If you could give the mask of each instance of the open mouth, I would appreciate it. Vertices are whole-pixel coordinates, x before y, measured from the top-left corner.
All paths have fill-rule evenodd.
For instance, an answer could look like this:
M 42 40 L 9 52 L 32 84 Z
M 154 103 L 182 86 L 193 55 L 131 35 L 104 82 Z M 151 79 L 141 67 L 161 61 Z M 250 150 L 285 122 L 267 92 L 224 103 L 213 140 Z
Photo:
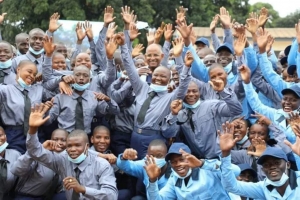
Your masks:
M 291 112 L 292 110 L 293 109 L 289 106 L 284 106 L 283 110 L 285 111 L 283 112 Z

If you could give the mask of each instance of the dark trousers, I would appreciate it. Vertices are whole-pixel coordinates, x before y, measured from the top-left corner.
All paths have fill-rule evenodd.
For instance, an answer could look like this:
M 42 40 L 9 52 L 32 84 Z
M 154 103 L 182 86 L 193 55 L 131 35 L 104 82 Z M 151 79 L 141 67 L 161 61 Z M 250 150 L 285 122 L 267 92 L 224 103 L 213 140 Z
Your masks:
M 66 196 L 64 191 L 59 193 L 54 194 L 53 198 L 51 199 L 54 200 L 67 200 Z
M 145 135 L 137 133 L 138 132 L 133 131 L 131 138 L 131 148 L 135 149 L 138 153 L 138 160 L 140 160 L 146 156 L 149 144 L 150 144 L 150 142 L 156 139 L 161 139 L 166 142 L 166 139 L 160 134 Z
M 117 156 L 125 151 L 126 150 L 124 149 L 131 148 L 130 145 L 131 137 L 131 133 L 126 133 L 119 131 L 113 131 L 111 134 L 111 142 L 110 147 L 113 153 Z
M 15 195 L 17 196 L 13 199 L 16 200 L 42 200 L 45 198 L 41 197 L 31 197 L 19 195 Z
M 23 127 L 18 128 L 16 127 L 9 127 L 5 129 L 5 131 L 6 135 L 8 144 L 8 149 L 13 149 L 18 151 L 22 154 L 24 154 L 26 151 L 26 136 L 23 132 Z
M 131 194 L 130 190 L 126 189 L 120 189 L 122 190 L 118 190 L 118 200 L 129 200 L 131 198 Z

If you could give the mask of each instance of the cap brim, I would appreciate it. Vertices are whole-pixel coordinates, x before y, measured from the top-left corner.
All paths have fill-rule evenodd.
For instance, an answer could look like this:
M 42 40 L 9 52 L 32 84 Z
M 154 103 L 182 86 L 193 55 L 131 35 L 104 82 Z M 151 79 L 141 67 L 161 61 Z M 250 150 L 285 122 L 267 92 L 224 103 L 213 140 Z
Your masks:
M 226 50 L 230 52 L 232 55 L 233 53 L 229 47 L 225 46 L 221 46 L 217 49 L 216 53 L 218 53 L 222 50 Z
M 271 157 L 286 160 L 284 158 L 275 156 L 270 154 L 267 154 L 262 156 L 257 160 L 257 164 L 262 165 L 267 157 Z
M 282 92 L 282 96 L 283 95 L 290 93 L 291 93 L 295 94 L 299 99 L 300 97 L 294 90 L 293 90 L 289 88 L 285 88 L 287 89 L 282 90 L 281 94 Z
M 183 155 L 181 153 L 175 152 L 172 152 L 168 153 L 165 157 L 165 161 L 169 162 L 167 161 L 169 161 L 171 156 L 175 154 L 178 155 Z

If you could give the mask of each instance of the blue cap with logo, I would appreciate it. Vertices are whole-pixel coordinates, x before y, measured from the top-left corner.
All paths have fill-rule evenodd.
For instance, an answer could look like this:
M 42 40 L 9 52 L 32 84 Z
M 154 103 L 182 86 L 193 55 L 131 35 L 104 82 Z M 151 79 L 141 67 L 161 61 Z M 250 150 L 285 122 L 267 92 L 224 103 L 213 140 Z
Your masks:
M 202 43 L 206 45 L 208 47 L 209 47 L 209 43 L 208 39 L 204 38 L 205 37 L 201 37 L 197 39 L 195 43 L 195 44 Z
M 181 149 L 188 153 L 191 153 L 191 151 L 189 147 L 183 143 L 173 143 L 170 147 L 168 152 L 165 158 L 166 161 L 169 161 L 172 154 L 175 154 L 180 155 L 182 154 L 178 151 Z
M 262 156 L 258 159 L 257 164 L 262 165 L 267 157 L 274 157 L 276 158 L 285 160 L 287 163 L 288 159 L 285 152 L 281 149 L 276 147 L 267 147 L 265 151 L 263 152 Z
M 225 43 L 223 44 L 217 48 L 216 53 L 218 53 L 222 50 L 226 50 L 230 52 L 232 54 L 234 54 L 234 50 L 232 45 L 228 43 Z
M 288 93 L 293 93 L 298 96 L 299 99 L 300 97 L 300 87 L 298 82 L 297 84 L 295 84 L 290 87 L 283 90 L 282 89 L 282 93 L 281 91 L 282 95 L 284 95 Z

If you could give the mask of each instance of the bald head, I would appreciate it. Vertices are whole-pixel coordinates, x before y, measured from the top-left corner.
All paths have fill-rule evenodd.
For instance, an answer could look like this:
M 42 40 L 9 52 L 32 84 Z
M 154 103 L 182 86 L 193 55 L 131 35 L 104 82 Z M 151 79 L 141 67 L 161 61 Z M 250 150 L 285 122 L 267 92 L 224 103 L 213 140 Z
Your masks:
M 163 71 L 167 76 L 169 79 L 171 77 L 171 73 L 170 69 L 164 66 L 161 66 L 157 67 L 154 71 L 154 72 L 159 71 Z
M 214 55 L 214 53 L 210 48 L 206 47 L 203 48 L 197 52 L 197 56 L 198 55 L 200 59 L 203 59 L 205 56 L 210 55 Z
M 36 67 L 35 63 L 31 62 L 33 61 L 26 60 L 24 60 L 20 62 L 18 66 L 18 68 L 22 69 L 23 68 L 26 66 L 30 66 L 28 65 L 32 66 L 35 66 L 36 69 Z
M 71 138 L 78 137 L 76 138 L 81 138 L 83 142 L 88 143 L 89 143 L 88 137 L 86 133 L 82 130 L 81 130 L 78 129 L 73 131 L 68 135 L 67 140 L 69 140 Z
M 36 28 L 32 29 L 29 33 L 29 35 L 31 38 L 33 34 L 38 33 L 45 34 L 45 33 L 42 29 L 38 28 Z
M 16 35 L 15 38 L 15 42 L 16 44 L 25 41 L 23 40 L 28 40 L 29 39 L 29 35 L 26 33 L 20 33 Z
M 103 126 L 98 126 L 94 128 L 93 133 L 94 134 L 99 131 L 104 131 L 109 134 L 110 134 L 110 131 L 107 127 Z
M 161 55 L 163 53 L 161 45 L 157 44 L 150 44 L 146 49 L 146 55 L 147 53 L 147 52 L 152 51 L 154 50 L 159 52 Z

